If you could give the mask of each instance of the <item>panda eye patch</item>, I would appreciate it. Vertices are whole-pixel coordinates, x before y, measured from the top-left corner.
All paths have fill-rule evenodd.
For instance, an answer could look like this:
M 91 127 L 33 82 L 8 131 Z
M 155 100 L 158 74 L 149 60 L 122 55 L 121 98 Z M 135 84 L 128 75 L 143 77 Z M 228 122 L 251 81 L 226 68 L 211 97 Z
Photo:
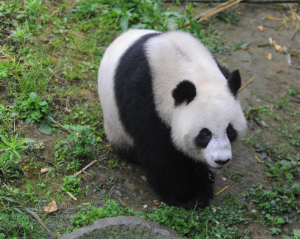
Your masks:
M 195 142 L 198 147 L 206 148 L 205 147 L 207 146 L 211 139 L 212 135 L 211 131 L 209 129 L 205 128 L 202 128 L 197 137 L 195 138 Z
M 237 138 L 237 131 L 233 128 L 232 124 L 229 124 L 226 130 L 227 136 L 231 143 L 232 142 Z

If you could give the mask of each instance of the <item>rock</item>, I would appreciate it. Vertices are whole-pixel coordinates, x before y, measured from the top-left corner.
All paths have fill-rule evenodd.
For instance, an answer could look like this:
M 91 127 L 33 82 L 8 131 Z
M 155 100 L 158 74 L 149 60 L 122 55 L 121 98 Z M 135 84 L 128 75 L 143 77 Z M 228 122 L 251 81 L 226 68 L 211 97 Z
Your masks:
M 128 216 L 120 216 L 116 217 L 97 220 L 90 226 L 81 228 L 65 235 L 60 238 L 63 239 L 92 239 L 96 238 L 107 239 L 109 238 L 132 239 L 184 239 L 175 231 L 165 226 L 158 224 L 160 223 L 145 220 L 138 217 Z

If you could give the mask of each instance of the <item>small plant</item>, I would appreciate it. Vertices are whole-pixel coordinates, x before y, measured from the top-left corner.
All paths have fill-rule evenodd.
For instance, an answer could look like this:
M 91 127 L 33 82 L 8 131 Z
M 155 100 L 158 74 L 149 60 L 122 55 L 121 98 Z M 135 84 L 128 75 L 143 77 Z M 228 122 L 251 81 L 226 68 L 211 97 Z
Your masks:
M 109 166 L 111 169 L 116 168 L 118 168 L 120 166 L 119 163 L 118 159 L 113 159 L 109 161 Z
M 10 154 L 8 152 L 2 153 L 0 157 L 0 171 L 3 175 L 5 180 L 11 177 L 17 177 L 19 176 L 19 172 L 20 171 L 16 170 L 18 166 L 19 162 L 16 160 L 10 158 Z
M 50 114 L 50 111 L 48 110 L 49 106 L 47 102 L 42 100 L 33 92 L 29 94 L 29 99 L 26 101 L 17 101 L 16 104 L 17 111 L 19 112 L 20 116 L 21 119 L 25 119 L 25 122 L 28 124 L 33 125 L 34 123 L 38 123 L 38 127 L 39 131 L 45 134 L 50 135 L 51 135 L 53 131 L 52 127 L 57 127 L 57 125 L 53 124 L 52 123 L 53 119 Z
M 11 141 L 9 141 L 7 137 L 5 135 L 1 134 L 0 137 L 2 141 L 5 144 L 0 144 L 0 152 L 3 151 L 4 151 L 9 154 L 9 158 L 12 159 L 16 158 L 21 159 L 21 157 L 20 152 L 21 152 L 27 149 L 30 146 L 24 144 L 32 142 L 35 140 L 27 138 L 23 138 L 19 140 L 16 138 L 18 138 L 18 134 L 17 133 L 15 137 L 11 136 Z
M 290 100 L 288 97 L 284 96 L 282 96 L 281 99 L 275 107 L 278 108 L 282 108 L 288 105 Z
M 63 179 L 63 189 L 64 191 L 68 191 L 75 195 L 79 194 L 81 191 L 79 187 L 80 185 L 80 177 L 76 177 L 75 175 L 71 175 L 69 176 L 65 176 Z
M 288 90 L 288 94 L 292 96 L 296 95 L 298 91 L 296 89 L 292 88 Z
M 29 34 L 25 27 L 17 26 L 15 30 L 11 31 L 11 35 L 14 40 L 15 41 L 21 43 L 25 43 L 26 41 L 31 39 L 30 35 L 32 34 L 30 32 Z
M 212 205 L 202 210 L 187 211 L 181 208 L 171 207 L 165 204 L 161 204 L 156 208 L 155 206 L 148 214 L 144 208 L 140 211 L 134 211 L 130 208 L 122 205 L 117 204 L 114 200 L 108 200 L 104 206 L 105 207 L 97 208 L 90 206 L 83 208 L 71 219 L 74 229 L 91 224 L 95 220 L 107 217 L 124 216 L 138 216 L 142 218 L 159 222 L 168 226 L 176 230 L 179 234 L 188 238 L 237 238 L 240 234 L 239 229 L 230 227 L 232 225 L 245 222 L 244 215 L 243 217 L 244 210 L 237 206 L 235 200 L 231 197 L 227 197 L 226 203 L 219 207 L 215 205 Z
M 20 193 L 18 189 L 13 190 L 9 190 L 0 185 L 0 204 L 2 205 L 0 208 L 0 239 L 13 238 L 23 238 L 42 239 L 46 239 L 47 237 L 45 232 L 41 232 L 39 223 L 35 219 L 39 216 L 24 204 L 24 194 Z M 22 198 L 22 201 L 16 199 L 17 197 Z
M 8 77 L 10 75 L 9 71 L 11 67 L 11 63 L 10 63 L 7 61 L 1 62 L 0 60 L 0 79 L 4 79 Z

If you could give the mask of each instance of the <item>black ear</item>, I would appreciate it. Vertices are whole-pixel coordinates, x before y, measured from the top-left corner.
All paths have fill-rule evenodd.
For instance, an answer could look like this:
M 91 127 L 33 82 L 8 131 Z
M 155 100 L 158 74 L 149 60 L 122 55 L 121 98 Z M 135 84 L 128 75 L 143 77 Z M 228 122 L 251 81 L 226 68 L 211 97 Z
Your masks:
M 185 101 L 186 101 L 188 105 L 194 98 L 196 95 L 196 89 L 195 85 L 191 82 L 187 80 L 183 80 L 185 81 L 180 82 L 172 92 L 172 95 L 175 100 L 175 106 L 176 106 L 184 102 Z
M 228 79 L 228 85 L 230 90 L 234 96 L 235 98 L 237 95 L 237 93 L 241 86 L 241 79 L 240 75 L 239 70 L 234 70 L 230 75 Z

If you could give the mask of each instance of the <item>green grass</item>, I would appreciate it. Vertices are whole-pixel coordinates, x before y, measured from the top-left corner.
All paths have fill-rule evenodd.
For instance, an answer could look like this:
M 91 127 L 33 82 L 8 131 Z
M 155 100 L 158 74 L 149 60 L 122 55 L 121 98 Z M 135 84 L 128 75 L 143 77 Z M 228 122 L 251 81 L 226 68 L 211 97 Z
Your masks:
M 242 208 L 236 200 L 229 196 L 228 196 L 222 205 L 218 206 L 213 204 L 203 210 L 197 210 L 187 211 L 181 208 L 171 207 L 164 204 L 154 207 L 150 209 L 146 206 L 144 211 L 134 211 L 128 207 L 117 204 L 114 200 L 108 200 L 104 206 L 105 207 L 98 208 L 89 206 L 81 208 L 71 219 L 72 225 L 74 229 L 89 225 L 95 220 L 108 217 L 123 216 L 135 216 L 150 220 L 156 221 L 164 224 L 174 229 L 182 236 L 189 238 L 239 238 L 244 235 L 244 231 L 236 227 L 231 227 L 236 224 L 242 224 L 247 221 L 244 215 L 245 209 Z

